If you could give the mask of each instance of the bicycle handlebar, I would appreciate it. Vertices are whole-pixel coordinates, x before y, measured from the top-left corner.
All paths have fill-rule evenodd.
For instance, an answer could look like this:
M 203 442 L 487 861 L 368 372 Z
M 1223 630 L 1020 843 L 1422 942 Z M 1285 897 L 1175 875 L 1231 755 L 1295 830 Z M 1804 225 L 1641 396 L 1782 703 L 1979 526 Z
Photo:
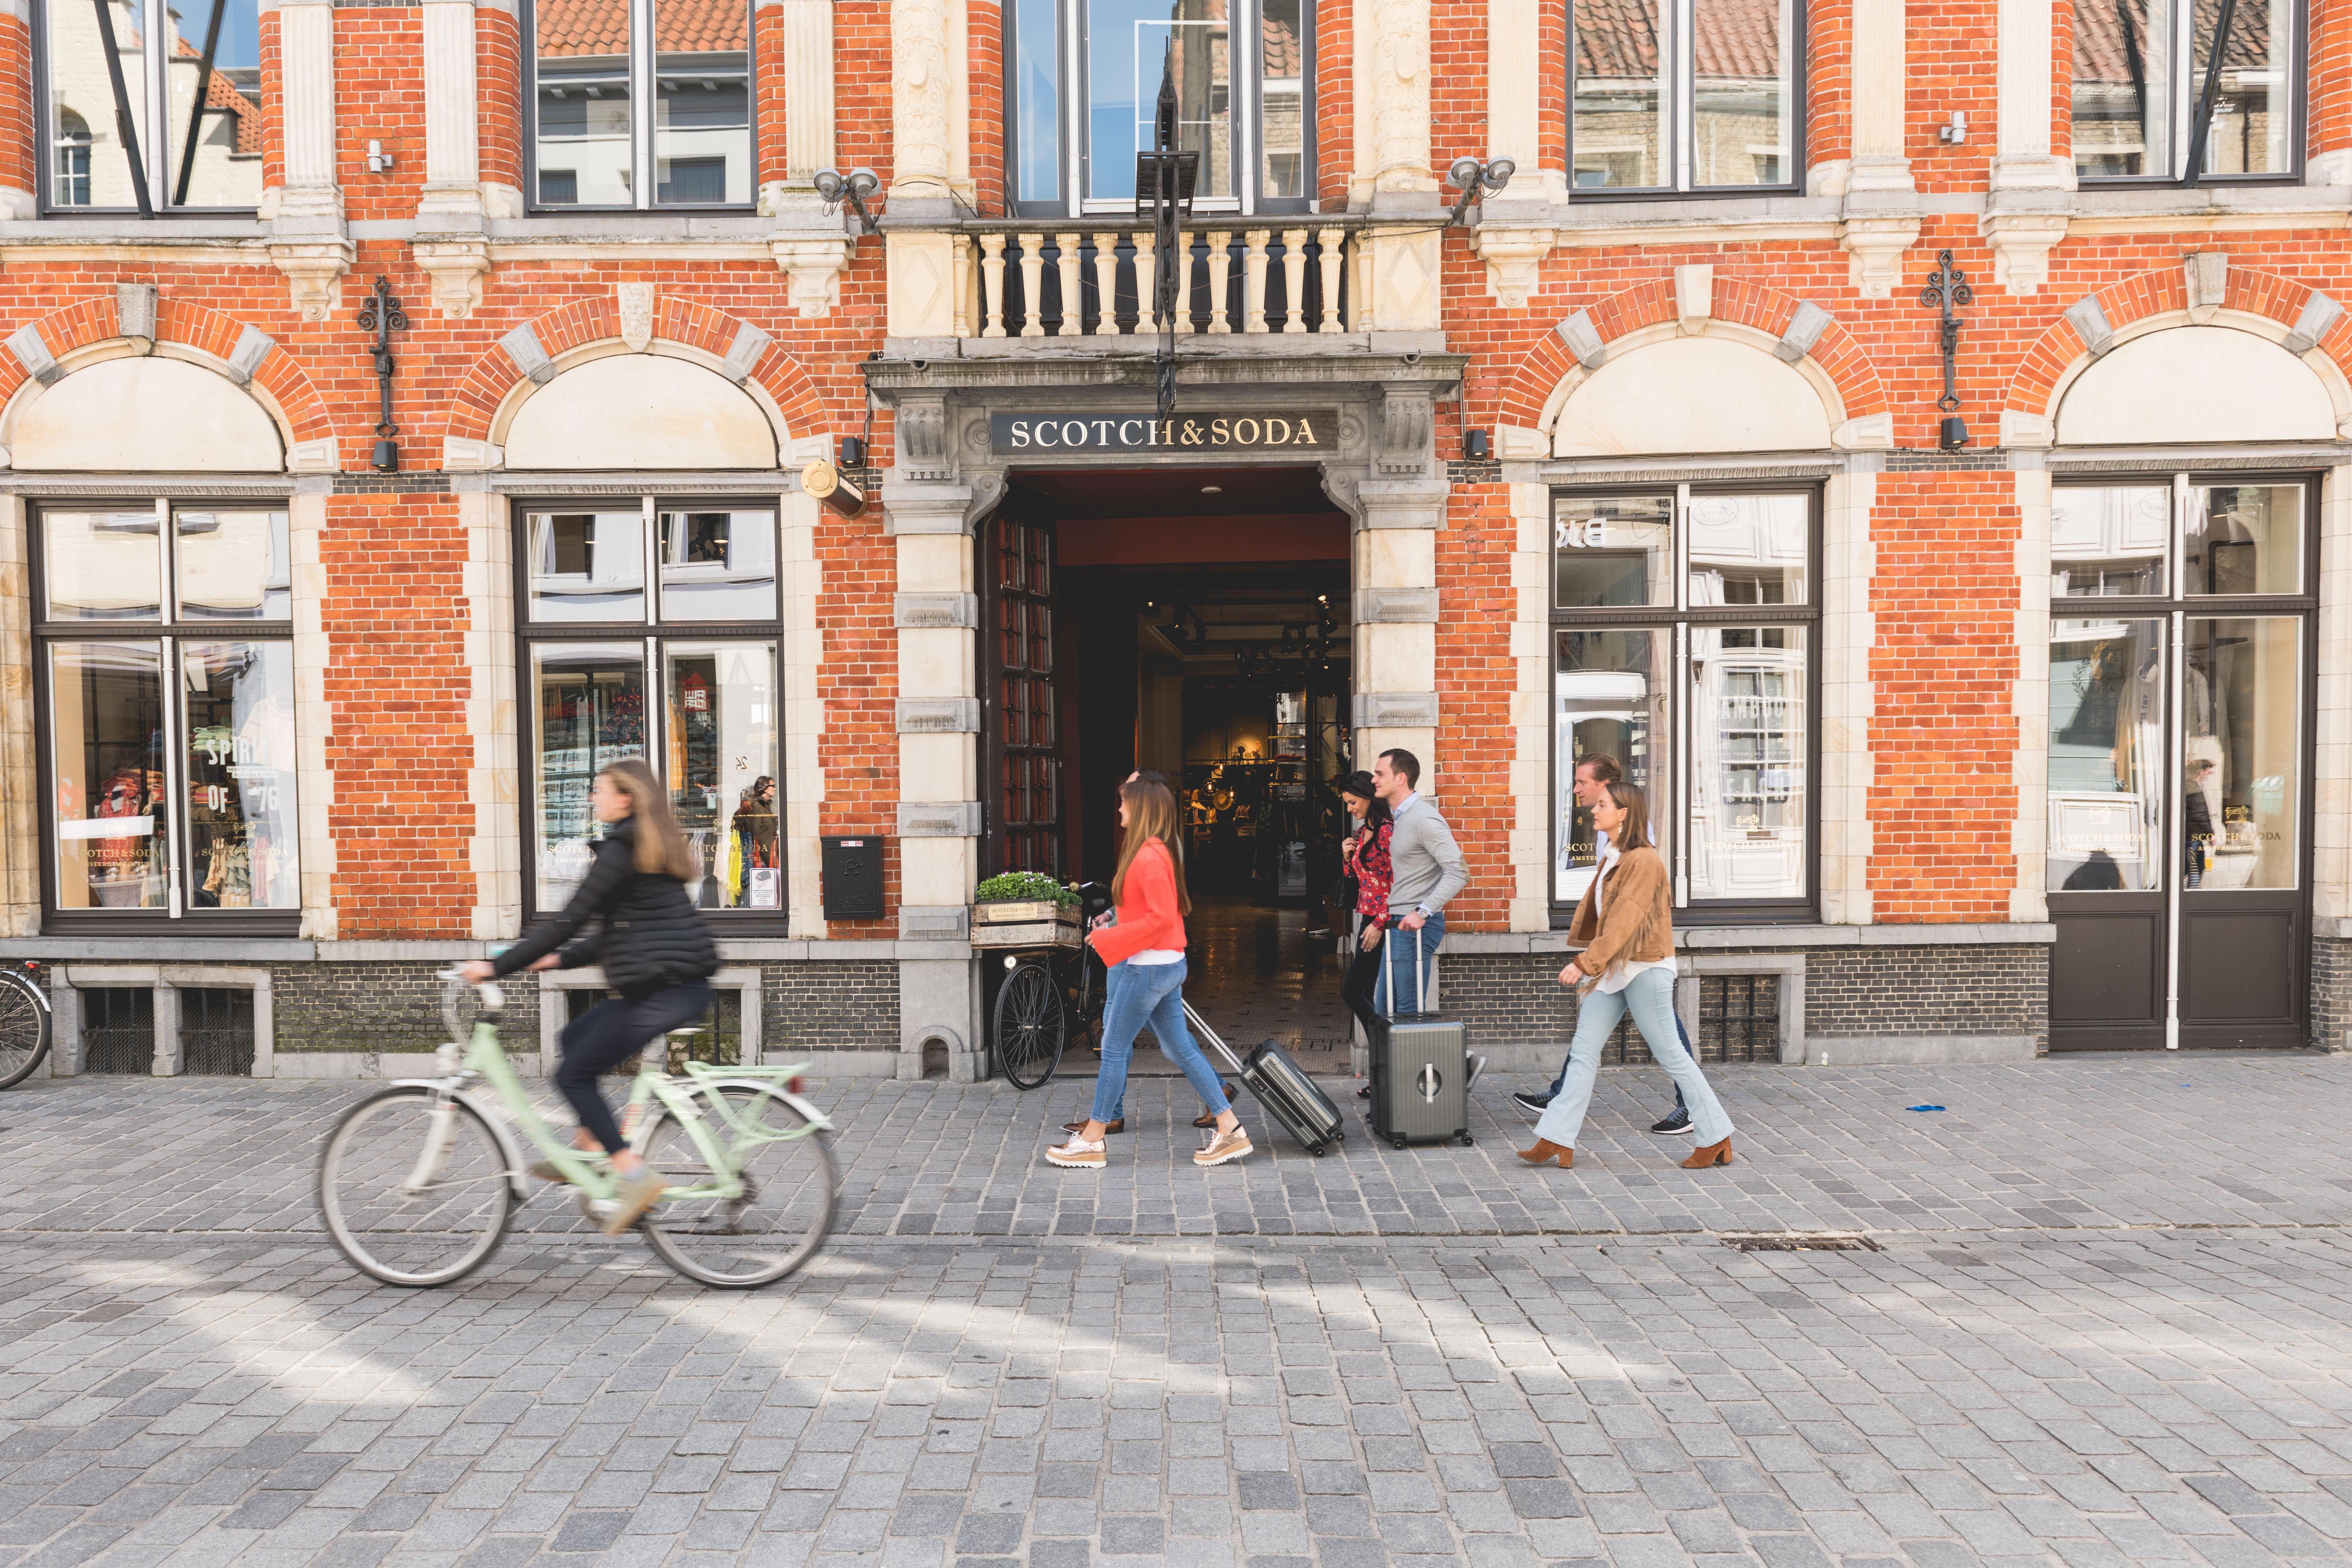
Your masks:
M 459 994 L 467 984 L 454 966 L 437 972 L 437 977 L 443 981 L 442 1013 L 452 1040 L 461 1043 L 466 1033 L 462 1020 L 458 1018 L 456 1005 Z M 484 1009 L 490 1016 L 503 1011 L 503 991 L 495 981 L 475 983 Z

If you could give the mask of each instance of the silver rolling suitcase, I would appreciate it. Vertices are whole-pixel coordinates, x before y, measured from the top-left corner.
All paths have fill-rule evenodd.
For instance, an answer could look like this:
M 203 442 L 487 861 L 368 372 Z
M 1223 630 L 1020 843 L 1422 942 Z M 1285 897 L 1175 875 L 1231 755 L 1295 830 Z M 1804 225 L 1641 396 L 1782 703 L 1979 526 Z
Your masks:
M 1465 1023 L 1437 1012 L 1394 1012 L 1368 1030 L 1371 1075 L 1370 1123 L 1376 1135 L 1400 1150 L 1416 1142 L 1457 1142 L 1466 1146 L 1474 1142 L 1467 1126 L 1468 1086 L 1473 1074 Z M 1428 975 L 1426 952 L 1419 953 L 1415 1008 L 1424 1000 Z M 1387 965 L 1384 934 L 1382 965 Z

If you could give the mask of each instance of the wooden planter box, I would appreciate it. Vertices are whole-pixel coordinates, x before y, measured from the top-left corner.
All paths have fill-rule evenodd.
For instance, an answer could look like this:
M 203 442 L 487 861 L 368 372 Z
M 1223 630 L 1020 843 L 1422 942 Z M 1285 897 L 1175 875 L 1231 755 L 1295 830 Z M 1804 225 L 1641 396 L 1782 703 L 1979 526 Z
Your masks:
M 1084 941 L 1077 910 L 1045 900 L 979 903 L 972 906 L 970 942 L 975 948 L 1076 947 Z

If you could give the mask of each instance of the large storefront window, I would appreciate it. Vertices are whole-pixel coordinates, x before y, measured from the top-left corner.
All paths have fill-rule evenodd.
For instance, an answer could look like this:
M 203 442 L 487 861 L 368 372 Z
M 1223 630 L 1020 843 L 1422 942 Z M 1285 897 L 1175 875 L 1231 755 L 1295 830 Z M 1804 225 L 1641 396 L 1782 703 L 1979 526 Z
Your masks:
M 1675 870 L 1676 907 L 1722 913 L 1801 911 L 1812 900 L 1811 708 L 1813 681 L 1813 496 L 1809 492 L 1725 492 L 1683 488 L 1669 491 L 1561 495 L 1555 501 L 1553 595 L 1554 673 L 1554 901 L 1566 906 L 1580 897 L 1595 872 L 1597 846 L 1590 813 L 1573 798 L 1573 772 L 1582 759 L 1607 753 L 1649 795 L 1659 848 Z
M 754 97 L 750 66 L 752 15 L 747 0 L 690 5 L 682 0 L 538 0 L 528 12 L 531 35 L 532 203 L 539 207 L 632 208 L 751 205 L 754 181 Z
M 528 814 L 534 910 L 560 909 L 585 873 L 599 830 L 588 804 L 595 773 L 622 758 L 645 758 L 667 784 L 681 826 L 702 859 L 696 901 L 709 910 L 782 911 L 777 517 L 773 510 L 719 502 L 666 504 L 649 499 L 634 509 L 527 504 L 518 517 L 522 574 L 525 700 L 531 786 Z
M 2291 1043 L 2300 1026 L 2298 937 L 2304 921 L 2310 625 L 2308 484 L 2181 477 L 2056 488 L 2053 498 L 2046 886 L 2063 957 L 2053 962 L 2053 1046 Z
M 1163 79 L 1174 87 L 1177 107 L 1176 147 L 1199 153 L 1197 209 L 1304 213 L 1313 196 L 1313 8 L 1298 0 L 1015 0 L 1005 8 L 1004 50 L 1013 198 L 1020 214 L 1042 217 L 1133 206 L 1137 153 L 1155 147 L 1155 115 Z
M 2190 178 L 2229 180 L 2294 176 L 2298 111 L 2297 0 L 2076 0 L 2071 134 L 2078 176 L 2086 181 L 2179 182 Z
M 1571 0 L 1571 161 L 1577 194 L 1790 188 L 1797 179 L 1801 14 L 1797 0 Z
M 254 208 L 261 193 L 263 152 L 258 14 L 256 0 L 196 0 L 184 6 L 148 0 L 48 0 L 40 12 L 43 108 L 51 155 L 46 169 L 45 205 L 56 211 L 158 212 Z
M 288 515 L 279 510 L 194 510 L 160 502 L 132 510 L 40 510 L 37 515 L 42 744 L 51 910 L 68 919 L 113 920 L 125 910 L 163 919 L 217 920 L 228 911 L 279 911 L 289 921 L 299 910 Z

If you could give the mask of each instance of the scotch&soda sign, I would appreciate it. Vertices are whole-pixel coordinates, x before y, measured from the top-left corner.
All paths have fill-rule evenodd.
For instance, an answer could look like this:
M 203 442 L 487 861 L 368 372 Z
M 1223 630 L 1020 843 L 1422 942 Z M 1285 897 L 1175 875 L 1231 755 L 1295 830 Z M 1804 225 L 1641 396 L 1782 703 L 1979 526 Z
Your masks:
M 1047 453 L 1186 453 L 1284 450 L 1329 451 L 1338 446 L 1337 413 L 1327 409 L 1237 415 L 1198 416 L 1039 414 L 991 416 L 992 453 L 1001 456 Z

